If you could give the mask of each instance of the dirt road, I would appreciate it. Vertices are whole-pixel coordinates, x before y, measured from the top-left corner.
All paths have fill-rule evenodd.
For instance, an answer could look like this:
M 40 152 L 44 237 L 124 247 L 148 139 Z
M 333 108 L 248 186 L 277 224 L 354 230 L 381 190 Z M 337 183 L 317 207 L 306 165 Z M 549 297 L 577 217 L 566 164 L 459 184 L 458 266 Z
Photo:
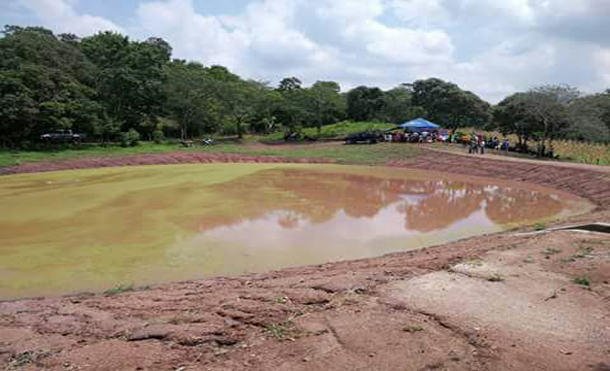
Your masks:
M 610 235 L 566 231 L 524 235 L 513 231 L 477 237 L 427 249 L 369 259 L 282 270 L 263 274 L 164 285 L 136 292 L 27 300 L 0 303 L 0 368 L 31 370 L 488 370 L 610 370 Z M 388 165 L 525 181 L 570 192 L 599 205 L 597 211 L 561 222 L 568 224 L 610 220 L 610 174 L 585 169 L 496 160 L 432 152 L 421 157 Z M 170 156 L 162 161 L 176 161 Z

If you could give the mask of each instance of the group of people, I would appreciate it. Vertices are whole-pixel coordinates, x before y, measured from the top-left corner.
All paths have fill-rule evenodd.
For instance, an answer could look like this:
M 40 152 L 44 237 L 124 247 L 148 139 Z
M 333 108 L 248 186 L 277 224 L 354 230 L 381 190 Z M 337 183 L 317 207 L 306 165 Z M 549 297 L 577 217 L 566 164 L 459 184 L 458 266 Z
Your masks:
M 438 133 L 434 132 L 407 132 L 397 131 L 395 132 L 386 134 L 385 140 L 389 142 L 397 142 L 420 143 L 430 143 L 440 141 L 444 141 L 442 137 Z
M 505 139 L 501 142 L 497 136 L 492 139 L 490 139 L 483 135 L 473 133 L 470 137 L 470 141 L 468 142 L 469 154 L 478 154 L 476 153 L 484 154 L 486 148 L 498 150 L 508 151 L 510 147 L 509 139 Z

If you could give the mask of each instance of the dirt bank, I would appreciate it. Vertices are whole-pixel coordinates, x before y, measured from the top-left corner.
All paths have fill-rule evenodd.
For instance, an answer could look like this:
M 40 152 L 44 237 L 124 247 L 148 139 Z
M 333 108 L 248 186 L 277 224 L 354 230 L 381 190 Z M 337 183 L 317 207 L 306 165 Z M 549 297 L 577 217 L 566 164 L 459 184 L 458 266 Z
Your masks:
M 415 252 L 395 254 L 377 258 L 290 269 L 262 274 L 164 285 L 140 291 L 108 295 L 88 295 L 0 303 L 0 366 L 8 369 L 97 370 L 531 370 L 610 370 L 610 235 L 567 231 L 525 235 L 512 232 L 477 237 Z M 603 172 L 435 153 L 390 165 L 530 182 L 567 191 L 586 198 L 600 206 L 594 213 L 571 218 L 563 223 L 610 221 L 610 175 Z M 175 161 L 174 154 L 154 156 L 156 161 Z
M 35 162 L 5 167 L 0 169 L 0 175 L 57 171 L 93 168 L 147 165 L 180 164 L 213 163 L 302 163 L 332 163 L 333 161 L 323 159 L 293 158 L 288 158 L 273 156 L 253 156 L 234 154 L 215 153 L 179 152 L 172 153 L 133 155 L 128 156 L 73 159 L 68 160 Z

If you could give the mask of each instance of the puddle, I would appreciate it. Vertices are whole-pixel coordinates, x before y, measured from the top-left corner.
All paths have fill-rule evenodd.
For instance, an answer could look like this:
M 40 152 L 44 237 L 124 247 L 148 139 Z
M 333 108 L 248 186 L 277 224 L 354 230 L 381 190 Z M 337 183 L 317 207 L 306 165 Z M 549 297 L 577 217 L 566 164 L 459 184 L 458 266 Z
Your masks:
M 253 164 L 211 164 L 117 168 L 6 176 L 0 180 L 0 299 L 105 290 L 120 284 L 142 285 L 261 271 L 340 260 L 379 256 L 388 253 L 416 249 L 475 235 L 500 231 L 507 228 L 588 211 L 591 206 L 580 199 L 539 187 L 526 187 L 520 183 L 500 182 L 428 172 L 388 168 L 324 165 Z

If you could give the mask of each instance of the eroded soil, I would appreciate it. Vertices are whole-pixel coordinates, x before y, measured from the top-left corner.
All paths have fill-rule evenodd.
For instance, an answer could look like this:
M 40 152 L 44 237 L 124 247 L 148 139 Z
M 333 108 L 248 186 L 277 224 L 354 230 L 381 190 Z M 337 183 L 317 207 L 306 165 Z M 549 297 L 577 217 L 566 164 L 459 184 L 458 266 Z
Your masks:
M 393 254 L 377 258 L 298 268 L 247 276 L 171 284 L 112 295 L 88 295 L 0 303 L 0 366 L 7 369 L 96 370 L 528 370 L 610 370 L 610 235 L 564 231 L 526 235 L 512 231 L 477 237 L 419 251 Z M 600 208 L 591 214 L 573 217 L 557 225 L 610 220 L 610 179 L 607 173 L 586 170 L 435 153 L 415 160 L 391 165 L 524 181 L 567 191 L 592 201 Z

